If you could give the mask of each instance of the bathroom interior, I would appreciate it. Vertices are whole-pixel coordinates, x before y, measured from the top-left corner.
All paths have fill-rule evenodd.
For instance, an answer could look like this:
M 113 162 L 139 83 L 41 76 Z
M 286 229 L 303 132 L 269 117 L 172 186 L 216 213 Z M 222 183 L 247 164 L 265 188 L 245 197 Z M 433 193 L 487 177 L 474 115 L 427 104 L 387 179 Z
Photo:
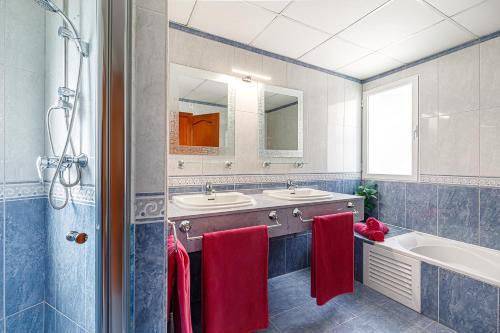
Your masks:
M 0 333 L 133 332 L 139 333 L 354 332 L 500 333 L 500 0 L 225 0 L 0 0 Z

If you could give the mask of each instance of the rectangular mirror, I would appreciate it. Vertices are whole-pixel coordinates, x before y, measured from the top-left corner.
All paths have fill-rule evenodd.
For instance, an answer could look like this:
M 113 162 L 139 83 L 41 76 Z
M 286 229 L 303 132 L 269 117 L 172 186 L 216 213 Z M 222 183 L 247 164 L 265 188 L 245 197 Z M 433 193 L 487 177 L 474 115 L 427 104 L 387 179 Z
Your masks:
M 260 84 L 259 89 L 259 112 L 260 124 L 259 128 L 260 146 L 260 153 L 262 157 L 303 157 L 303 95 L 302 91 L 295 90 L 281 87 Z
M 170 153 L 175 154 L 210 155 L 225 155 L 234 153 L 234 90 L 232 83 L 233 78 L 229 76 L 175 64 L 171 64 L 170 71 L 170 146 Z

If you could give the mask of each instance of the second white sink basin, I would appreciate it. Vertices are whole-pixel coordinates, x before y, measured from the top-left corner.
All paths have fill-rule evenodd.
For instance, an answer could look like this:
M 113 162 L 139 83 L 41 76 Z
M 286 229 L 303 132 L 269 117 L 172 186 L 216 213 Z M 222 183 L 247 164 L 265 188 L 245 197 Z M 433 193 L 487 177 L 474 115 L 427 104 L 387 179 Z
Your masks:
M 249 196 L 238 192 L 225 192 L 221 193 L 217 193 L 210 195 L 203 194 L 185 195 L 174 196 L 173 201 L 176 205 L 182 208 L 194 210 L 208 210 L 227 209 L 248 206 L 253 206 L 255 203 L 253 199 Z
M 333 198 L 332 193 L 324 191 L 308 188 L 298 188 L 294 190 L 283 189 L 275 190 L 266 190 L 262 193 L 271 197 L 285 200 L 294 201 L 324 200 Z

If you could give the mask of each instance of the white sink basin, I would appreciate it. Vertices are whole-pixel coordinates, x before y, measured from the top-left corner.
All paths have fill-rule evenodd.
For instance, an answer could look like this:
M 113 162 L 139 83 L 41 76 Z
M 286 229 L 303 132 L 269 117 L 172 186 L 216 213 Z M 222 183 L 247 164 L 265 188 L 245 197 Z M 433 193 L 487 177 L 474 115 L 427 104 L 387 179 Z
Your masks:
M 306 188 L 298 188 L 294 190 L 283 189 L 275 190 L 267 190 L 263 191 L 263 194 L 275 198 L 284 200 L 295 201 L 325 200 L 333 198 L 332 193 L 324 191 L 314 189 Z
M 225 192 L 221 193 L 217 193 L 210 195 L 202 194 L 173 196 L 173 202 L 179 207 L 192 210 L 211 210 L 235 208 L 247 206 L 253 206 L 255 203 L 253 199 L 249 196 L 238 192 Z

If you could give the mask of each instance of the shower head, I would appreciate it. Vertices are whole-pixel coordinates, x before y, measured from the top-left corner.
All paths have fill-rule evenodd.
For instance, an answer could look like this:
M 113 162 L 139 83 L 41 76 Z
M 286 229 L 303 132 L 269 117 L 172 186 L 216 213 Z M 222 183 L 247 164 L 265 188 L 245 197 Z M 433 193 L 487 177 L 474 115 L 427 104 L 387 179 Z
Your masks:
M 34 0 L 35 4 L 36 3 L 44 9 L 55 13 L 61 10 L 50 0 Z
M 58 31 L 61 37 L 70 39 L 74 41 L 79 51 L 83 57 L 88 56 L 88 45 L 80 40 L 78 32 L 76 28 L 72 22 L 64 12 L 60 10 L 60 8 L 51 0 L 34 0 L 34 2 L 44 9 L 51 12 L 58 14 L 68 26 L 69 30 L 64 27 L 64 29 Z

